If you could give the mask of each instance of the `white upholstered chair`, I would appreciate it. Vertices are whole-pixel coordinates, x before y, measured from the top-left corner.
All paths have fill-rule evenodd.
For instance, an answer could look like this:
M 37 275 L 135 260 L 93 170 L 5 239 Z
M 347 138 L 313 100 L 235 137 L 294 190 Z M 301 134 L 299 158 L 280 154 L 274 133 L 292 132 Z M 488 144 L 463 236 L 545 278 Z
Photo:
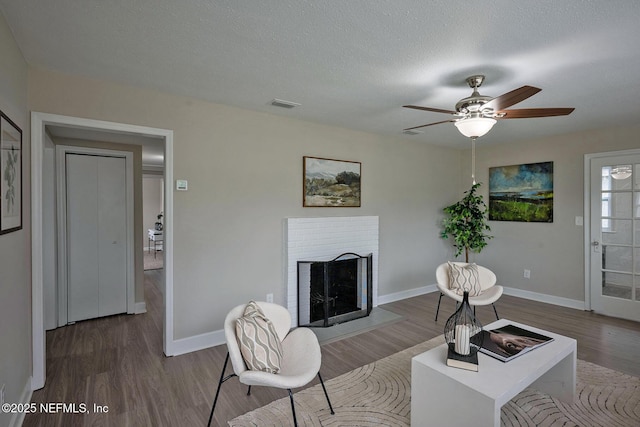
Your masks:
M 469 296 L 469 304 L 473 306 L 475 312 L 475 306 L 492 304 L 497 320 L 499 317 L 494 303 L 500 298 L 503 292 L 503 287 L 496 284 L 496 275 L 490 270 L 485 267 L 478 265 L 478 277 L 480 286 L 482 290 L 479 296 Z M 436 269 L 437 286 L 440 292 L 435 319 L 437 321 L 440 304 L 442 296 L 445 295 L 453 299 L 459 303 L 463 301 L 463 296 L 450 289 L 449 284 L 449 267 L 448 263 L 443 263 Z M 453 264 L 465 266 L 469 263 L 459 262 L 453 262 Z
M 297 425 L 292 389 L 304 386 L 313 380 L 317 374 L 319 378 L 332 415 L 334 411 L 319 371 L 321 364 L 321 350 L 316 336 L 310 329 L 302 327 L 291 330 L 291 316 L 286 308 L 276 304 L 264 302 L 257 302 L 264 314 L 273 324 L 277 334 L 281 341 L 283 354 L 280 371 L 276 374 L 261 371 L 249 370 L 244 361 L 236 336 L 236 320 L 243 315 L 246 305 L 242 304 L 231 310 L 226 317 L 224 324 L 225 335 L 228 351 L 222 371 L 214 400 L 208 425 L 211 425 L 216 404 L 222 383 L 236 375 L 240 382 L 249 386 L 247 395 L 251 394 L 251 386 L 269 386 L 288 390 L 291 404 L 294 425 Z M 231 360 L 234 373 L 224 377 L 229 358 Z

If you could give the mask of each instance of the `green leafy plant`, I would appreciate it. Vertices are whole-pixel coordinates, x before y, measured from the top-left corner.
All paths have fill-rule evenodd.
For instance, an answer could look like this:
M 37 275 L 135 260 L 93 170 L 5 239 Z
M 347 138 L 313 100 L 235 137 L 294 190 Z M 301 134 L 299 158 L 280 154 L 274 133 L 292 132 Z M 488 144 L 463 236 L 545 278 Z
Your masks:
M 486 214 L 487 208 L 482 196 L 476 193 L 481 184 L 480 182 L 472 185 L 471 189 L 465 192 L 465 196 L 458 202 L 443 209 L 448 216 L 443 222 L 444 229 L 441 233 L 441 237 L 445 239 L 449 238 L 453 238 L 453 245 L 456 249 L 455 257 L 459 256 L 464 250 L 465 256 L 465 261 L 469 263 L 469 251 L 479 253 L 487 244 L 487 240 L 494 237 L 484 233 L 491 230 L 486 221 Z

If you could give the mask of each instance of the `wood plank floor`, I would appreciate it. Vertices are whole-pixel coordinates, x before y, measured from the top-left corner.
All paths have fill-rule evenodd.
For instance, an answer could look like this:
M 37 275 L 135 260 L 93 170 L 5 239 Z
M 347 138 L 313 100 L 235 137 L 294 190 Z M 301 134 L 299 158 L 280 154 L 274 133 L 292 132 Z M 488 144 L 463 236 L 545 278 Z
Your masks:
M 140 315 L 122 315 L 86 321 L 47 332 L 46 387 L 33 393 L 32 402 L 39 404 L 56 402 L 86 404 L 91 413 L 95 404 L 108 407 L 108 413 L 70 414 L 66 413 L 30 414 L 25 417 L 24 426 L 202 426 L 206 424 L 217 383 L 226 353 L 225 345 L 167 359 L 162 354 L 162 297 L 159 289 L 160 271 L 145 271 L 145 294 L 148 313 Z M 498 313 L 505 318 L 576 338 L 579 358 L 640 377 L 640 324 L 504 295 L 497 304 Z M 362 334 L 322 346 L 323 362 L 321 373 L 326 380 L 434 337 L 441 334 L 447 317 L 454 311 L 454 302 L 443 297 L 439 321 L 434 321 L 438 293 L 434 293 L 383 305 L 384 309 L 403 315 L 402 320 Z M 213 425 L 226 425 L 227 420 L 287 395 L 287 391 L 254 386 L 251 396 L 246 396 L 246 389 L 234 377 L 223 385 Z M 478 316 L 484 325 L 495 319 L 491 307 L 478 308 Z

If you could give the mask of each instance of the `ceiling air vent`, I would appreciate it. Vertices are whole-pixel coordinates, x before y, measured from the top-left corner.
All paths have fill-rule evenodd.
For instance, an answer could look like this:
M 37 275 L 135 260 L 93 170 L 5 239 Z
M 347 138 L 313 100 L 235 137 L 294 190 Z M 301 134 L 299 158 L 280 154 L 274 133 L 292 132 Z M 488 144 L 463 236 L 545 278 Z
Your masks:
M 406 135 L 416 135 L 424 133 L 423 131 L 411 130 L 404 130 L 402 133 Z
M 290 109 L 300 106 L 301 104 L 289 101 L 278 99 L 273 99 L 270 103 L 270 105 L 283 108 Z

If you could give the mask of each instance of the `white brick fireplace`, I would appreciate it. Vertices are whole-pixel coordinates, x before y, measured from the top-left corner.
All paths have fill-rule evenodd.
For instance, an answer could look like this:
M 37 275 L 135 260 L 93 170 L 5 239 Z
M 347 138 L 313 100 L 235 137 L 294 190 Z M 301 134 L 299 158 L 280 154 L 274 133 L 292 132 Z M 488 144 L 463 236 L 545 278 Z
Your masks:
M 379 241 L 379 218 L 375 216 L 354 216 L 346 217 L 286 218 L 286 244 L 285 249 L 287 280 L 287 306 L 292 318 L 292 326 L 298 326 L 297 312 L 298 308 L 297 261 L 328 261 L 345 252 L 352 252 L 362 255 L 373 253 L 373 276 L 372 280 L 373 294 L 373 307 L 377 306 L 378 294 L 378 263 Z

